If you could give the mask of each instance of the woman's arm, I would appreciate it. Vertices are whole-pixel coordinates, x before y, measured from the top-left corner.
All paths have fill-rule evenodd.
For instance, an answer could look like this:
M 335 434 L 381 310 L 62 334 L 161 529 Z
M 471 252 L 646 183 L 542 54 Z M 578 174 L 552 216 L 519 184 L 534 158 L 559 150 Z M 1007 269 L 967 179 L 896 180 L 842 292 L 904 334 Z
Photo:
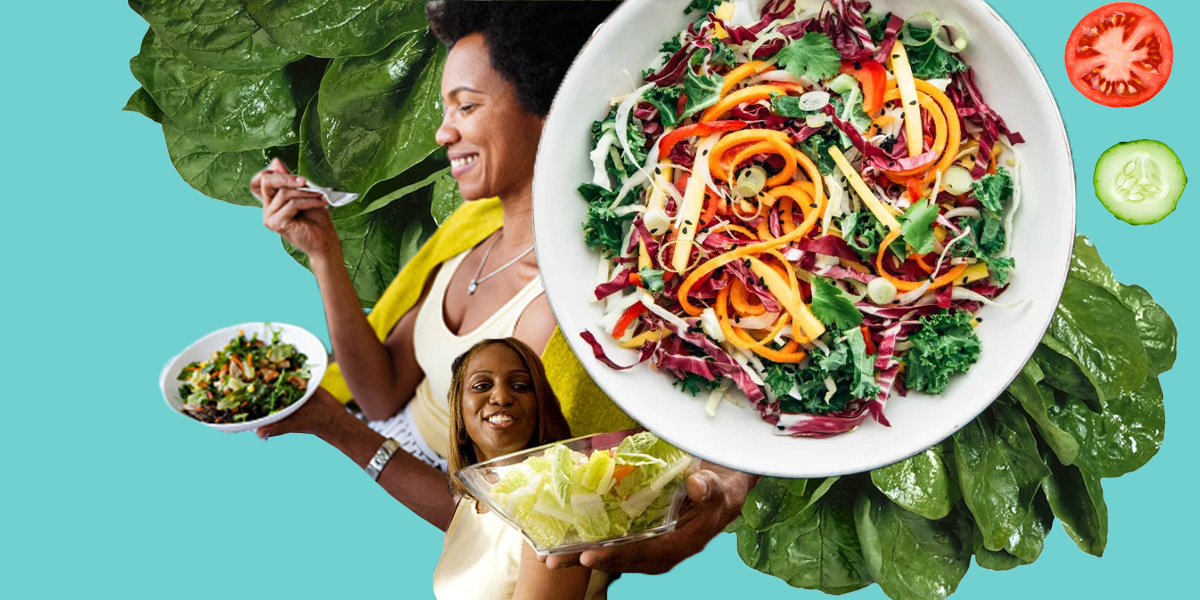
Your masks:
M 344 264 L 341 244 L 323 198 L 317 194 L 296 189 L 306 184 L 304 178 L 293 176 L 277 158 L 251 181 L 251 190 L 264 201 L 263 224 L 278 233 L 294 246 L 307 254 L 320 289 L 334 354 L 342 369 L 346 382 L 363 412 L 371 419 L 383 419 L 394 415 L 412 395 L 422 376 L 412 348 L 412 322 L 416 312 L 410 310 L 384 344 L 378 340 L 363 311 Z
M 265 439 L 287 433 L 308 433 L 316 435 L 339 450 L 361 468 L 365 468 L 385 439 L 351 414 L 327 391 L 319 388 L 310 399 L 288 418 L 258 429 L 256 434 Z M 453 515 L 455 506 L 453 498 L 448 489 L 446 475 L 402 450 L 397 450 L 382 470 L 377 481 L 388 493 L 418 515 L 443 531 L 447 528 Z
M 583 600 L 586 594 L 592 571 L 584 567 L 552 569 L 539 560 L 534 550 L 526 543 L 523 547 L 519 574 L 513 600 Z

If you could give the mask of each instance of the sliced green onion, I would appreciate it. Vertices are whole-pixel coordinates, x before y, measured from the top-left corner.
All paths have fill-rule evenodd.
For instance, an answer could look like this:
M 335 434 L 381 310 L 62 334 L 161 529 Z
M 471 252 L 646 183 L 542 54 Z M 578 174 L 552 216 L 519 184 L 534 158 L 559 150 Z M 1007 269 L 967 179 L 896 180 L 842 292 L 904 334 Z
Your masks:
M 752 197 L 760 193 L 765 186 L 767 179 L 766 171 L 761 166 L 755 165 L 751 165 L 741 170 L 736 178 L 735 191 L 743 197 Z
M 969 191 L 974 180 L 970 172 L 965 168 L 960 165 L 952 165 L 945 173 L 942 178 L 942 184 L 945 189 L 952 194 L 956 195 L 960 195 Z
M 814 111 L 819 110 L 829 104 L 830 93 L 822 91 L 810 91 L 800 96 L 798 100 L 798 105 L 801 110 L 808 111 Z
M 878 277 L 867 284 L 867 296 L 870 301 L 878 305 L 888 304 L 896 297 L 897 289 L 894 284 L 882 277 Z
M 940 31 L 935 31 L 933 37 L 934 42 L 942 49 L 951 53 L 957 53 L 966 49 L 969 41 L 965 29 L 960 25 L 953 21 L 947 20 L 941 22 Z M 954 38 L 953 43 L 949 42 L 949 36 L 952 31 Z M 944 40 L 940 32 L 945 32 Z
M 857 81 L 854 77 L 847 73 L 842 73 L 827 83 L 827 87 L 832 91 L 839 94 L 844 94 L 858 85 Z
M 927 11 L 923 11 L 915 14 L 904 22 L 899 33 L 899 40 L 907 46 L 921 46 L 933 41 L 937 34 L 941 26 L 941 21 L 932 13 Z M 928 37 L 921 39 L 914 36 L 911 30 L 913 26 L 923 29 L 928 29 L 929 32 Z M 921 25 L 921 21 L 927 23 L 927 25 Z
M 828 117 L 822 113 L 817 113 L 806 116 L 805 122 L 808 127 L 815 128 L 820 128 L 826 125 L 828 121 Z

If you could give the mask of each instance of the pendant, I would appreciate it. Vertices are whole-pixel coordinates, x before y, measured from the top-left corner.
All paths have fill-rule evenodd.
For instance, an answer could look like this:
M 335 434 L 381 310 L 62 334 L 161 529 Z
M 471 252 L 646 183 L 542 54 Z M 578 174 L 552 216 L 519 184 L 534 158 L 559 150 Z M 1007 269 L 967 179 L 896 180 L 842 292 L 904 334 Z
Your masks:
M 477 282 L 473 280 L 469 283 L 468 292 L 469 295 L 473 295 L 475 293 L 477 286 Z

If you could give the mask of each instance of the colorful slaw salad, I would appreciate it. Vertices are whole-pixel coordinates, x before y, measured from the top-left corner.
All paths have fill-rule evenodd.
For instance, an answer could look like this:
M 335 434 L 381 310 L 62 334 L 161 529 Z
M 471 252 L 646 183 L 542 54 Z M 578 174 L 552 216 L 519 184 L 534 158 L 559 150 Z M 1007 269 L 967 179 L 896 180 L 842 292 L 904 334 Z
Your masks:
M 583 234 L 588 245 L 602 254 L 595 297 L 606 309 L 598 331 L 675 378 L 678 387 L 706 398 L 710 416 L 724 400 L 751 406 L 782 435 L 825 437 L 851 431 L 869 417 L 887 426 L 883 405 L 894 392 L 943 393 L 954 375 L 966 372 L 980 355 L 975 313 L 1007 288 L 1015 264 L 1008 251 L 1012 219 L 1020 199 L 1015 145 L 1024 142 L 985 101 L 960 53 L 969 45 L 965 29 L 928 12 L 904 17 L 873 12 L 868 2 L 837 0 L 808 5 L 791 0 L 770 0 L 754 15 L 746 2 L 693 1 L 687 10 L 700 13 L 690 26 L 664 43 L 658 61 L 643 73 L 644 85 L 612 102 L 606 117 L 592 125 L 594 179 L 578 188 L 589 206 Z M 614 369 L 630 368 L 610 360 L 593 332 L 584 333 L 597 358 Z
M 237 336 L 219 351 L 213 352 L 208 360 L 192 362 L 183 368 L 177 379 L 184 382 L 177 391 L 183 402 L 182 412 L 200 421 L 210 423 L 238 423 L 258 419 L 289 406 L 304 396 L 310 376 L 307 366 L 307 357 L 292 345 L 279 341 L 280 331 L 276 331 L 270 343 L 257 339 L 257 333 L 249 338 L 240 330 Z

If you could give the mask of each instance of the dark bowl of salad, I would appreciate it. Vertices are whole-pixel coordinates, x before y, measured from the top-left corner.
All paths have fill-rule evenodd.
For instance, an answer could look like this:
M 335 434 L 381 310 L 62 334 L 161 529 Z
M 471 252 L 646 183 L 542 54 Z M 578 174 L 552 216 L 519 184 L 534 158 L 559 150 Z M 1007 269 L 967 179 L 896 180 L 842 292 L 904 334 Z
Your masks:
M 168 362 L 159 378 L 164 397 L 173 410 L 224 432 L 248 431 L 283 419 L 299 408 L 315 391 L 327 367 L 327 353 L 321 341 L 308 331 L 294 325 L 258 322 L 227 327 L 204 336 Z

